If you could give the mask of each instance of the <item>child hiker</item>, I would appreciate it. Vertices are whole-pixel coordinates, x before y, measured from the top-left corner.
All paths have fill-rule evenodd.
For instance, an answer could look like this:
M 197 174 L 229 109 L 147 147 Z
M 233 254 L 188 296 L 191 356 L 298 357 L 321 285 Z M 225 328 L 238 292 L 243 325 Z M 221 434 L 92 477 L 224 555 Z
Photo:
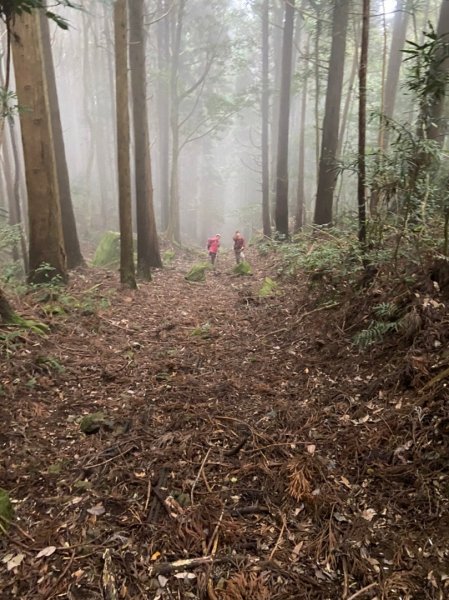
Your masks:
M 215 268 L 215 264 L 216 258 L 220 244 L 220 240 L 221 236 L 220 234 L 216 234 L 215 236 L 211 237 L 207 240 L 207 247 L 209 254 L 210 260 L 213 267 L 214 268 Z

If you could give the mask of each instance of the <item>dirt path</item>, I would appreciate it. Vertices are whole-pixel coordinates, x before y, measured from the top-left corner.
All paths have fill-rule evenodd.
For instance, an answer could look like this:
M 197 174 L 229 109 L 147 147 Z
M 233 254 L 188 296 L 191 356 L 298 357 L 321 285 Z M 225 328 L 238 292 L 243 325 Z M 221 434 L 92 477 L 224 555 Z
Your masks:
M 390 419 L 392 414 L 412 415 L 414 408 L 390 392 L 366 391 L 374 380 L 369 361 L 364 362 L 325 325 L 312 330 L 304 314 L 316 308 L 300 285 L 266 301 L 257 297 L 263 278 L 276 270 L 273 260 L 254 257 L 254 277 L 238 278 L 230 276 L 231 256 L 223 257 L 218 275 L 209 274 L 205 285 L 185 282 L 186 261 L 156 274 L 153 283 L 142 284 L 137 292 L 117 291 L 116 277 L 101 271 L 80 273 L 57 301 L 40 302 L 54 331 L 49 338 L 19 340 L 2 367 L 1 486 L 11 492 L 17 519 L 2 540 L 0 597 L 26 599 L 166 598 L 255 599 L 347 598 L 366 587 L 359 598 L 442 598 L 447 551 L 441 531 L 441 520 L 448 508 L 433 492 L 426 501 L 425 472 L 408 469 L 409 446 L 400 449 L 407 423 Z M 87 436 L 79 430 L 81 416 L 102 411 L 105 421 L 98 432 Z M 427 515 L 425 527 L 406 512 L 413 501 Z

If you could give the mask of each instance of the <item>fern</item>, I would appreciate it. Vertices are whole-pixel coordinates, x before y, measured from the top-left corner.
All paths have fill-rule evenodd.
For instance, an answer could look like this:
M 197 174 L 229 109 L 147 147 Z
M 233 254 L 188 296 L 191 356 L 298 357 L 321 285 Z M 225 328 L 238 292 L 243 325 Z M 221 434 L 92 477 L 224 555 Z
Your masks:
M 367 329 L 361 331 L 353 337 L 353 343 L 361 348 L 365 348 L 381 341 L 386 334 L 398 331 L 398 323 L 396 322 L 372 321 Z
M 385 303 L 381 303 L 373 307 L 373 312 L 376 317 L 380 320 L 385 321 L 390 321 L 394 319 L 397 315 L 398 310 L 396 305 L 392 303 L 387 302 Z

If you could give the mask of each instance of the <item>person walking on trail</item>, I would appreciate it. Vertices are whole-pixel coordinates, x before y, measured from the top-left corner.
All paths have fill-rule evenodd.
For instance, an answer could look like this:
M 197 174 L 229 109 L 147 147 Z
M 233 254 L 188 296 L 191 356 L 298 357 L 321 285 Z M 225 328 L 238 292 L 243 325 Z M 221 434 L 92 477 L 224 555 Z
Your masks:
M 234 246 L 233 247 L 235 255 L 236 264 L 239 264 L 244 258 L 245 241 L 241 233 L 237 230 L 233 237 Z
M 215 268 L 215 264 L 219 246 L 220 246 L 220 240 L 221 236 L 220 234 L 216 234 L 216 235 L 208 239 L 207 243 L 207 247 L 209 254 L 210 260 L 213 267 L 214 268 Z

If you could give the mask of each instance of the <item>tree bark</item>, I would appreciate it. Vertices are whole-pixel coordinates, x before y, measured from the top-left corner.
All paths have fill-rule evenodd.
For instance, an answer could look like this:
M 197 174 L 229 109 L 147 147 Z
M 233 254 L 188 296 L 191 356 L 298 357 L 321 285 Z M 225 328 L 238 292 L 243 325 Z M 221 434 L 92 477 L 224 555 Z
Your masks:
M 262 132 L 261 137 L 262 163 L 262 215 L 263 231 L 264 235 L 269 237 L 271 234 L 270 205 L 269 146 L 269 0 L 264 0 L 262 19 L 262 86 L 261 109 Z
M 151 280 L 151 267 L 162 267 L 153 206 L 153 193 L 152 172 L 148 118 L 146 96 L 146 69 L 144 23 L 144 0 L 132 0 L 129 7 L 130 23 L 130 38 L 129 42 L 131 78 L 133 109 L 135 172 L 136 210 L 137 218 L 137 263 L 138 275 L 147 280 Z
M 20 186 L 21 180 L 21 169 L 22 163 L 19 156 L 18 143 L 13 119 L 9 119 L 9 133 L 14 165 L 14 172 L 13 193 L 15 209 L 14 211 L 17 222 L 20 226 L 20 243 L 21 253 L 25 274 L 29 270 L 28 265 L 27 242 L 26 238 L 25 225 L 23 221 L 23 214 L 21 198 L 24 193 L 21 194 Z
M 273 55 L 271 68 L 273 73 L 271 84 L 273 91 L 271 98 L 270 137 L 271 141 L 270 156 L 270 171 L 271 175 L 270 188 L 270 221 L 274 222 L 275 217 L 276 197 L 276 187 L 277 181 L 276 177 L 277 159 L 277 142 L 279 134 L 279 116 L 280 112 L 279 108 L 280 98 L 281 76 L 281 71 L 278 67 L 282 60 L 282 26 L 284 15 L 282 8 L 284 0 L 272 2 L 271 23 L 272 55 Z
M 295 232 L 299 232 L 303 228 L 305 219 L 305 188 L 304 184 L 305 172 L 305 135 L 308 93 L 308 86 L 309 80 L 308 69 L 306 72 L 301 96 L 300 117 L 299 146 L 298 159 L 298 179 L 296 205 Z M 310 44 L 310 38 L 308 35 L 305 47 L 305 55 L 308 56 Z
M 65 147 L 60 114 L 58 97 L 51 44 L 48 18 L 43 12 L 39 10 L 46 78 L 48 87 L 49 101 L 56 161 L 56 167 L 59 191 L 62 225 L 67 262 L 67 267 L 71 269 L 84 264 L 84 259 L 81 252 L 71 195 L 69 176 L 66 158 Z
M 165 232 L 168 226 L 169 216 L 170 178 L 170 158 L 169 154 L 170 138 L 170 115 L 169 92 L 169 84 L 168 75 L 170 66 L 169 63 L 169 56 L 170 22 L 167 14 L 157 25 L 158 53 L 158 67 L 159 71 L 157 104 L 158 108 L 159 138 L 158 142 L 159 150 L 158 164 L 159 172 L 159 194 L 161 222 L 161 230 Z M 166 0 L 159 0 L 158 6 L 160 11 L 167 11 Z
M 66 259 L 62 229 L 59 193 L 48 90 L 45 74 L 39 11 L 33 10 L 31 14 L 23 14 L 15 20 L 12 50 L 16 79 L 17 96 L 20 105 L 28 110 L 22 110 L 20 116 L 28 197 L 29 231 L 29 281 L 33 283 L 42 283 L 55 276 L 59 276 L 63 280 L 67 280 Z M 43 264 L 48 265 L 47 269 L 42 269 Z
M 180 152 L 179 127 L 179 101 L 178 80 L 179 66 L 181 47 L 181 39 L 184 15 L 185 0 L 180 0 L 175 27 L 174 40 L 172 54 L 170 84 L 170 99 L 171 103 L 170 112 L 170 120 L 172 136 L 172 154 L 170 184 L 170 195 L 169 218 L 167 233 L 169 240 L 181 244 L 180 223 L 179 190 L 179 156 Z
M 114 26 L 116 70 L 116 101 L 117 123 L 117 151 L 118 173 L 119 205 L 120 235 L 120 280 L 122 284 L 131 288 L 136 288 L 133 245 L 131 199 L 130 152 L 130 126 L 128 96 L 127 31 L 127 0 L 116 0 L 114 7 Z
M 383 115 L 388 119 L 393 119 L 397 93 L 401 66 L 403 58 L 402 51 L 405 45 L 410 5 L 410 0 L 397 0 L 396 12 L 394 18 L 392 35 L 385 87 Z M 380 149 L 385 152 L 388 148 L 389 144 L 389 129 L 385 126 L 383 120 L 380 135 Z
M 445 77 L 443 88 L 433 103 L 430 109 L 430 123 L 427 129 L 427 137 L 437 142 L 441 146 L 443 146 L 445 137 L 447 132 L 447 120 L 444 116 L 444 110 L 446 98 L 447 84 L 446 80 L 449 73 L 449 54 L 448 50 L 449 44 L 448 38 L 449 32 L 449 0 L 442 0 L 439 16 L 438 24 L 436 32 L 439 38 L 443 41 L 445 48 L 441 50 L 440 62 L 436 67 L 437 72 Z
M 333 215 L 333 197 L 337 179 L 336 168 L 336 155 L 338 144 L 338 138 L 345 55 L 347 23 L 348 19 L 348 0 L 335 0 L 333 18 L 332 39 L 325 107 L 319 168 L 318 185 L 314 221 L 318 225 L 328 225 L 332 223 Z
M 366 170 L 365 157 L 366 135 L 366 113 L 367 91 L 367 74 L 368 54 L 369 32 L 369 22 L 370 0 L 363 0 L 363 14 L 360 62 L 359 75 L 359 105 L 358 160 L 358 206 L 359 228 L 359 241 L 364 249 L 366 242 Z
M 0 287 L 0 321 L 4 323 L 9 323 L 14 322 L 15 318 L 15 313 L 5 295 L 2 289 Z
M 295 13 L 294 8 L 294 0 L 286 0 L 285 5 L 285 10 L 282 53 L 281 76 L 280 106 L 278 140 L 276 186 L 276 196 L 275 219 L 276 230 L 281 234 L 287 236 L 289 231 L 288 222 L 288 157 L 289 135 L 290 100 L 292 65 L 292 49 Z

